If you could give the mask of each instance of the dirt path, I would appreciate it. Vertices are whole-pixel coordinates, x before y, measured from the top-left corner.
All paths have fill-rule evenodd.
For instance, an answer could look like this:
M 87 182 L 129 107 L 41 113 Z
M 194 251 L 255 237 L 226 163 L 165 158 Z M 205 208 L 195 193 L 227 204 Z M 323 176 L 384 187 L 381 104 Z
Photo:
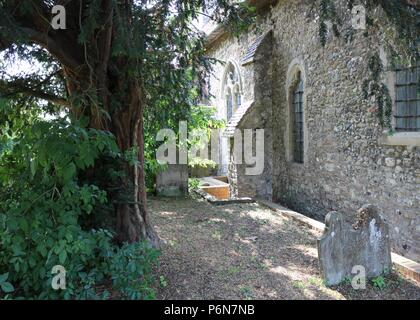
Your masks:
M 284 217 L 271 210 L 256 204 L 236 204 L 221 206 L 214 206 L 204 201 L 188 199 L 177 200 L 161 198 L 150 200 L 149 205 L 155 226 L 164 243 L 158 269 L 159 279 L 158 299 L 350 299 L 354 298 L 373 299 L 420 299 L 420 288 L 396 274 L 385 279 L 386 287 L 380 290 L 369 284 L 366 290 L 353 290 L 348 283 L 334 288 L 328 288 L 323 285 L 318 268 L 316 242 L 319 232 L 299 224 L 294 220 Z

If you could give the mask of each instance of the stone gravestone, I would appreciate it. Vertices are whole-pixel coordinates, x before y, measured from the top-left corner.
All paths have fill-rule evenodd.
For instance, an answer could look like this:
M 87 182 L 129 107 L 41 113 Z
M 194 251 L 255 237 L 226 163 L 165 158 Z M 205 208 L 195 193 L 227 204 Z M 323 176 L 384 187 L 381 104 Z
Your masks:
M 159 173 L 156 178 L 156 188 L 158 195 L 170 197 L 178 197 L 188 193 L 188 166 L 179 164 L 169 164 L 167 170 L 163 171 Z
M 390 271 L 392 266 L 388 226 L 379 213 L 377 208 L 371 205 L 366 205 L 357 211 L 356 218 L 352 220 L 337 212 L 331 212 L 327 215 L 326 220 L 324 234 L 318 241 L 318 254 L 321 271 L 325 280 L 327 285 L 337 285 L 347 277 L 353 278 L 356 274 L 352 273 L 353 266 L 364 266 L 367 278 L 375 277 Z

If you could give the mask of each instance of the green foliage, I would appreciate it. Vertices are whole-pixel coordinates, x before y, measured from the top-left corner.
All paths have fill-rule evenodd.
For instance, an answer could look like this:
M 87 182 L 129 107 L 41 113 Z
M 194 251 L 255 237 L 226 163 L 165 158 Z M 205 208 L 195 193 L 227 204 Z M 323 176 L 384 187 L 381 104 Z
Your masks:
M 7 281 L 9 274 L 10 273 L 6 273 L 4 274 L 0 274 L 0 292 L 2 291 L 7 294 L 12 292 L 15 290 L 13 285 L 9 282 L 7 282 Z
M 193 168 L 197 167 L 206 168 L 215 168 L 217 164 L 212 160 L 199 157 L 193 157 L 188 160 L 188 165 Z
M 95 185 L 80 182 L 79 176 L 87 170 L 91 170 L 101 156 L 130 158 L 120 154 L 112 135 L 106 132 L 85 128 L 82 122 L 71 123 L 66 119 L 58 119 L 47 122 L 34 116 L 26 118 L 17 114 L 9 118 L 12 106 L 4 102 L 0 111 L 0 217 L 0 286 L 5 293 L 13 292 L 14 297 L 34 298 L 95 299 L 108 297 L 107 291 L 100 293 L 96 288 L 107 279 L 113 278 L 113 288 L 125 298 L 146 298 L 153 297 L 153 292 L 149 289 L 151 281 L 151 266 L 155 263 L 157 253 L 142 243 L 125 244 L 120 248 L 113 243 L 113 233 L 107 230 L 83 229 L 81 222 L 108 202 L 107 194 Z M 54 265 L 63 265 L 67 272 L 67 288 L 63 291 L 54 291 L 51 287 L 52 276 L 51 271 Z M 128 271 L 123 269 L 129 265 Z
M 367 29 L 364 34 L 369 36 L 369 29 L 376 30 L 381 29 L 386 35 L 385 43 L 389 52 L 394 60 L 399 60 L 404 59 L 411 64 L 419 58 L 418 42 L 420 26 L 420 13 L 412 6 L 400 0 L 363 0 L 359 1 L 351 0 L 346 0 L 347 8 L 351 11 L 355 4 L 362 4 L 366 9 L 366 15 Z M 342 24 L 341 19 L 338 14 L 334 4 L 334 0 L 318 0 L 319 12 L 320 17 L 319 26 L 319 33 L 321 45 L 325 46 L 328 31 L 327 22 L 331 23 L 335 35 L 339 37 L 340 33 L 339 28 Z M 393 28 L 384 28 L 383 19 L 375 19 L 374 15 L 378 12 L 378 8 L 382 9 Z
M 155 298 L 155 292 L 151 287 L 154 281 L 154 277 L 152 275 L 152 266 L 156 263 L 159 253 L 156 249 L 150 248 L 148 244 L 144 243 L 126 244 L 112 256 L 109 270 L 112 277 L 113 288 L 120 292 L 122 298 L 131 299 L 145 299 L 147 300 Z
M 382 82 L 381 75 L 384 70 L 379 54 L 380 53 L 376 53 L 371 56 L 368 62 L 368 66 L 369 72 L 368 78 L 364 81 L 363 86 L 364 100 L 374 96 L 376 102 L 377 114 L 380 123 L 383 128 L 387 128 L 391 134 L 393 130 L 392 123 L 392 100 L 388 89 L 386 85 Z
M 188 188 L 190 192 L 193 190 L 197 189 L 199 186 L 200 182 L 198 178 L 189 178 L 188 181 Z
M 327 23 L 331 23 L 333 31 L 335 36 L 339 36 L 340 34 L 338 28 L 341 23 L 340 19 L 336 11 L 335 5 L 333 0 L 321 0 L 319 6 L 320 17 L 319 28 L 319 33 L 320 39 L 322 46 L 326 45 L 328 30 Z
M 222 128 L 225 124 L 223 120 L 219 120 L 215 117 L 216 109 L 213 107 L 185 104 L 184 108 L 174 108 L 171 113 L 166 115 L 165 118 L 155 119 L 156 115 L 149 114 L 145 124 L 146 128 L 145 133 L 145 161 L 146 185 L 149 191 L 154 190 L 154 186 L 156 175 L 160 172 L 166 169 L 167 166 L 159 164 L 156 159 L 156 151 L 160 143 L 156 141 L 156 135 L 159 130 L 168 128 L 173 130 L 177 136 L 178 147 L 184 147 L 188 150 L 202 147 L 202 138 L 210 139 L 212 129 Z M 215 167 L 215 162 L 208 159 L 202 159 L 198 157 L 189 157 L 188 164 L 191 167 Z M 188 140 L 184 141 L 180 140 L 179 125 L 180 121 L 187 121 Z M 197 92 L 191 91 L 191 100 L 197 100 Z M 161 104 L 165 98 L 162 98 Z
M 374 287 L 380 289 L 380 290 L 385 288 L 386 286 L 386 282 L 384 277 L 383 276 L 379 276 L 377 277 L 372 279 L 371 281 Z
M 372 29 L 375 33 L 379 30 L 384 33 L 384 45 L 392 65 L 402 65 L 411 66 L 420 60 L 419 42 L 420 34 L 420 15 L 419 10 L 403 1 L 397 0 L 370 0 L 368 1 L 359 1 L 366 9 L 366 22 L 367 28 L 363 35 L 368 36 Z M 388 129 L 392 134 L 392 100 L 390 96 L 388 88 L 379 79 L 380 73 L 383 72 L 383 67 L 377 54 L 374 54 L 368 63 L 368 67 L 370 75 L 363 85 L 363 89 L 366 97 L 376 96 L 377 112 L 381 126 Z M 319 0 L 319 13 L 320 17 L 319 28 L 320 43 L 325 47 L 328 30 L 327 22 L 332 24 L 333 31 L 336 36 L 340 35 L 339 27 L 341 26 L 341 21 L 334 4 L 334 0 Z M 384 12 L 387 19 L 379 19 L 375 18 L 379 8 Z M 346 0 L 348 9 L 351 10 L 356 4 L 354 0 Z M 351 28 L 345 38 L 352 39 L 355 31 Z
M 420 35 L 420 12 L 403 1 L 397 0 L 372 0 L 366 2 L 368 21 L 374 21 L 371 25 L 371 28 L 377 27 L 383 29 L 385 36 L 385 44 L 388 52 L 393 63 L 406 64 L 412 64 L 420 58 L 418 42 Z M 385 28 L 381 25 L 382 21 L 375 21 L 370 17 L 374 11 L 378 6 L 382 9 L 393 27 L 391 28 Z
M 162 274 L 159 278 L 161 287 L 163 287 L 163 288 L 167 287 L 168 283 L 166 279 Z
M 196 150 L 204 149 L 206 145 L 211 139 L 211 134 L 213 129 L 219 129 L 225 127 L 225 121 L 215 118 L 216 109 L 212 107 L 202 106 L 196 106 L 191 108 L 191 111 L 189 115 L 188 128 L 189 136 L 186 148 L 191 151 Z M 212 160 L 193 156 L 191 153 L 188 159 L 188 164 L 190 167 L 215 168 L 217 164 Z
M 0 273 L 9 273 L 7 280 L 15 286 L 14 296 L 37 298 L 106 298 L 110 292 L 98 292 L 97 286 L 112 276 L 113 287 L 125 298 L 153 298 L 153 293 L 149 290 L 151 266 L 156 259 L 156 253 L 141 244 L 127 244 L 120 248 L 111 242 L 113 234 L 105 228 L 97 228 L 97 220 L 109 220 L 108 211 L 115 213 L 113 205 L 133 202 L 132 189 L 135 182 L 132 167 L 140 164 L 138 154 L 144 151 L 146 162 L 144 166 L 148 186 L 153 184 L 155 175 L 162 167 L 155 162 L 156 134 L 160 128 L 177 128 L 179 119 L 190 121 L 189 129 L 214 126 L 214 120 L 208 118 L 205 112 L 191 110 L 200 98 L 203 80 L 211 70 L 211 59 L 205 58 L 205 37 L 191 22 L 199 17 L 202 12 L 211 12 L 212 19 L 237 33 L 244 29 L 253 16 L 253 10 L 246 5 L 225 0 L 209 1 L 115 1 L 84 0 L 82 6 L 78 0 L 66 3 L 67 34 L 54 32 L 49 26 L 51 8 L 55 1 L 23 1 L 18 7 L 12 1 L 0 1 L 0 50 L 4 51 L 0 60 L 0 95 L 12 99 L 19 112 L 9 108 L 0 114 L 0 226 Z M 51 290 L 51 267 L 60 263 L 67 269 L 68 287 L 64 292 Z M 145 151 L 133 137 L 136 126 L 131 126 L 132 119 L 137 119 L 144 108 Z M 7 74 L 15 60 L 25 60 L 32 65 L 40 64 L 42 73 L 35 68 L 15 75 Z M 60 114 L 59 104 L 65 107 L 71 118 L 42 121 L 37 117 L 43 112 Z M 34 46 L 31 34 L 45 34 L 51 41 L 40 41 Z M 106 128 L 114 131 L 123 150 L 118 150 L 114 137 L 108 132 L 91 128 Z M 127 134 L 116 129 L 119 125 L 126 126 Z M 129 119 L 126 123 L 114 123 L 122 118 Z

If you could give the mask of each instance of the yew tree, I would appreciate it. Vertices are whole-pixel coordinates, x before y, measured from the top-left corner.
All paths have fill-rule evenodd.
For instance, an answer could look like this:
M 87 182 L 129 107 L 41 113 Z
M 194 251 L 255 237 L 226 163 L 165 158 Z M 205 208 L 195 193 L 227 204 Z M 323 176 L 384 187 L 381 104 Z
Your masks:
M 153 245 L 158 245 L 159 240 L 149 220 L 146 203 L 144 160 L 144 113 L 158 114 L 161 96 L 174 101 L 174 107 L 183 106 L 179 101 L 187 102 L 192 87 L 185 77 L 186 69 L 192 82 L 199 84 L 210 67 L 209 60 L 204 58 L 204 35 L 191 23 L 202 15 L 236 29 L 242 24 L 246 24 L 247 7 L 224 0 L 12 0 L 0 0 L 0 48 L 2 61 L 0 61 L 0 96 L 18 99 L 24 105 L 25 100 L 38 101 L 36 105 L 66 112 L 75 120 L 86 119 L 89 128 L 111 132 L 114 136 L 121 152 L 135 152 L 136 164 L 125 162 L 120 165 L 125 174 L 120 186 L 129 196 L 126 201 L 119 201 L 114 206 L 116 235 L 121 242 L 148 241 Z M 7 74 L 5 63 L 22 60 L 36 61 L 43 66 L 43 72 L 30 72 L 15 74 Z M 52 8 L 61 4 L 65 9 L 65 28 L 54 29 L 52 22 L 57 13 Z M 95 178 L 95 167 L 88 172 L 87 177 Z

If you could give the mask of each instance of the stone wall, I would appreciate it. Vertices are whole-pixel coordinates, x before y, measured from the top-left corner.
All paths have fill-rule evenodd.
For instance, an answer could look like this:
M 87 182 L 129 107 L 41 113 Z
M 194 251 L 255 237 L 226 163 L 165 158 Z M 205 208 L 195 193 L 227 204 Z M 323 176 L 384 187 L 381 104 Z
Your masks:
M 169 164 L 166 170 L 158 173 L 156 179 L 156 188 L 158 195 L 171 197 L 175 197 L 182 196 L 188 193 L 188 165 L 173 164 Z
M 264 199 L 271 200 L 273 193 L 273 185 L 272 158 L 273 160 L 271 120 L 273 108 L 272 107 L 272 77 L 273 65 L 271 60 L 273 45 L 273 39 L 272 32 L 268 31 L 255 53 L 253 66 L 253 89 L 254 103 L 244 116 L 238 126 L 241 131 L 245 129 L 264 129 L 264 169 L 261 175 L 245 175 L 246 167 L 252 167 L 252 165 L 243 164 L 238 166 L 238 173 L 237 177 L 238 183 L 238 192 L 240 197 L 256 197 Z M 253 150 L 253 154 L 256 155 L 256 150 Z M 254 140 L 253 146 L 257 143 Z
M 243 168 L 238 167 L 238 186 L 240 195 L 260 196 L 280 203 L 305 214 L 323 220 L 327 212 L 335 210 L 349 215 L 364 204 L 369 203 L 380 207 L 389 223 L 393 251 L 420 262 L 420 148 L 401 145 L 387 145 L 383 143 L 383 131 L 374 110 L 374 102 L 363 98 L 363 82 L 366 78 L 368 58 L 383 45 L 382 34 L 372 32 L 366 37 L 363 31 L 355 31 L 351 41 L 344 36 L 350 28 L 351 15 L 340 0 L 336 5 L 343 10 L 339 13 L 343 18 L 342 37 L 336 38 L 330 33 L 325 47 L 321 46 L 318 34 L 318 17 L 307 0 L 286 1 L 282 1 L 263 17 L 258 25 L 264 31 L 273 30 L 271 48 L 263 49 L 259 60 L 254 63 L 241 67 L 243 86 L 247 99 L 254 100 L 254 106 L 249 110 L 240 124 L 240 128 L 266 128 L 266 169 L 261 177 L 244 177 Z M 305 162 L 301 165 L 290 161 L 289 109 L 287 75 L 293 61 L 298 61 L 305 74 Z M 256 35 L 251 32 L 238 39 L 231 37 L 223 38 L 209 51 L 209 55 L 225 61 L 232 59 L 239 60 Z M 213 95 L 219 97 L 221 67 L 216 67 L 211 84 Z

